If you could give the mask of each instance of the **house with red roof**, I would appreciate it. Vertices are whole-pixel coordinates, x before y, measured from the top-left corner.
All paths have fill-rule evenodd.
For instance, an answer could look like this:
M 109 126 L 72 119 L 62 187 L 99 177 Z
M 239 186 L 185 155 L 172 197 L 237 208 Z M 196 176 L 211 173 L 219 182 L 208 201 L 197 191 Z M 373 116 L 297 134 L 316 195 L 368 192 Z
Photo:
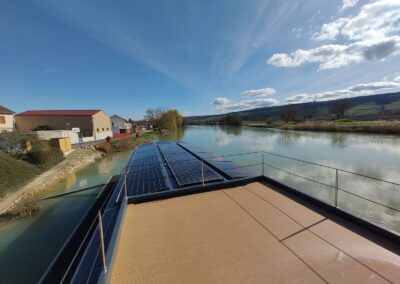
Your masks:
M 19 132 L 28 132 L 39 129 L 56 130 L 75 130 L 79 129 L 80 135 L 83 137 L 94 137 L 94 140 L 104 139 L 108 136 L 112 137 L 112 131 L 110 118 L 103 110 L 30 110 L 17 114 L 15 117 L 16 127 Z
M 14 112 L 11 110 L 7 108 L 0 105 L 0 133 L 5 132 L 10 132 L 14 130 Z

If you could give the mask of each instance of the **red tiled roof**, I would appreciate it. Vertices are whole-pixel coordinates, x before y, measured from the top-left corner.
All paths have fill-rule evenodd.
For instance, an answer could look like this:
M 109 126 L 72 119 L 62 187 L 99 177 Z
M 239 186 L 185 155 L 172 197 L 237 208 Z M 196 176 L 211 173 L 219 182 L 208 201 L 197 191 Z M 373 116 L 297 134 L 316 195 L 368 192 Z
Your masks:
M 27 111 L 17 114 L 17 116 L 91 116 L 97 113 L 102 110 L 30 110 L 32 111 Z

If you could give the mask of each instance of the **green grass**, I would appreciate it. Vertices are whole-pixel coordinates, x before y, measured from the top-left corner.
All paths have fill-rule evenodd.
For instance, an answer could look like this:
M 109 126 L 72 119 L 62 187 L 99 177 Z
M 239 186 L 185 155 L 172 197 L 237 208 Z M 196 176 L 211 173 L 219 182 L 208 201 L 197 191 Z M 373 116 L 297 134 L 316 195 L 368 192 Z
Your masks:
M 391 111 L 395 111 L 400 109 L 400 101 L 396 101 L 398 102 L 395 102 L 385 105 L 385 108 Z
M 0 151 L 0 198 L 4 197 L 5 195 L 14 191 L 22 185 L 41 173 L 41 171 L 38 167 L 31 164 L 27 162 L 22 160 L 18 160 L 11 157 Z
M 351 116 L 373 115 L 376 115 L 379 110 L 380 110 L 381 106 L 373 103 L 367 103 L 365 104 L 361 104 L 351 108 L 346 111 L 346 115 Z
M 14 192 L 26 183 L 43 172 L 51 168 L 59 163 L 63 160 L 63 155 L 60 150 L 50 146 L 47 142 L 41 141 L 34 141 L 31 151 L 28 154 L 24 155 L 19 159 L 12 157 L 0 150 L 0 198 L 2 198 L 9 193 Z

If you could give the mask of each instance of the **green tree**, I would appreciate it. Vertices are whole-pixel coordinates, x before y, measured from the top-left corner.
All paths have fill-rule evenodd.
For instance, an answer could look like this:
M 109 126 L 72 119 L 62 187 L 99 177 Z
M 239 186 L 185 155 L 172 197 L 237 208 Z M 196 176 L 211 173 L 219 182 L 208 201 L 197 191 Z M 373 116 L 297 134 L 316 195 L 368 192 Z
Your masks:
M 179 112 L 175 109 L 172 109 L 168 110 L 163 110 L 159 119 L 159 127 L 163 129 L 174 130 L 183 126 L 184 120 L 183 116 L 179 114 Z

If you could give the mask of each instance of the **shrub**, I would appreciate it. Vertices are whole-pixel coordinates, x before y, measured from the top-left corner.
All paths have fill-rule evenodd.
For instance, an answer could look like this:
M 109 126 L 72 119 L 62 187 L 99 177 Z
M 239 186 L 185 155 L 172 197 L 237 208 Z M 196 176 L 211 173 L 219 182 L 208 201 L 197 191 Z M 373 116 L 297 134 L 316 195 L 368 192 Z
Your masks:
M 61 151 L 57 148 L 53 147 L 51 147 L 47 141 L 36 141 L 32 146 L 32 150 L 28 152 L 27 157 L 28 162 L 35 164 L 44 168 L 48 168 L 58 163 L 63 159 L 63 155 Z
M 23 135 L 16 133 L 4 133 L 0 134 L 0 150 L 1 150 L 8 155 L 12 157 L 17 159 L 21 159 L 26 153 L 26 143 L 31 140 L 35 140 L 37 136 L 31 136 Z
M 51 130 L 51 128 L 49 126 L 45 125 L 38 125 L 38 126 L 32 129 L 32 131 L 42 131 Z

